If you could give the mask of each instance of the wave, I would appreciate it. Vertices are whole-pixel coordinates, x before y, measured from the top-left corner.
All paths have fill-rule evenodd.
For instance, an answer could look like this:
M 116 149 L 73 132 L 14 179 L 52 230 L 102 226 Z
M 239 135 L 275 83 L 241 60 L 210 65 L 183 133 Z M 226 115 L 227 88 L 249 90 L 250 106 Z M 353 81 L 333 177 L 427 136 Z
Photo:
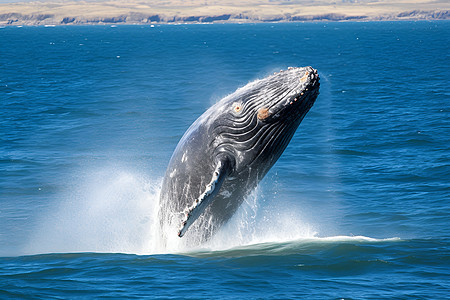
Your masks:
M 358 246 L 396 243 L 405 241 L 398 237 L 379 239 L 363 236 L 332 236 L 328 237 L 320 237 L 302 238 L 294 240 L 265 242 L 261 243 L 250 244 L 223 249 L 213 248 L 202 248 L 179 254 L 196 257 L 237 257 L 246 256 L 269 255 L 273 255 L 280 256 L 303 253 L 304 254 L 320 251 L 324 249 L 347 245 Z
M 194 298 L 229 298 L 230 292 L 237 298 L 259 298 L 263 295 L 268 298 L 311 298 L 311 292 L 314 298 L 339 298 L 368 295 L 372 298 L 408 298 L 420 296 L 427 298 L 433 290 L 432 298 L 445 299 L 448 293 L 448 240 L 434 239 L 401 240 L 396 238 L 388 239 L 378 239 L 362 236 L 334 236 L 252 244 L 223 250 L 201 249 L 184 253 L 157 255 L 136 255 L 113 253 L 77 253 L 51 254 L 4 258 L 0 258 L 0 279 L 6 283 L 0 288 L 0 298 L 16 297 L 21 298 L 33 297 L 46 298 L 53 296 L 62 298 L 91 297 L 127 298 L 131 295 L 141 298 L 186 298 L 187 293 Z

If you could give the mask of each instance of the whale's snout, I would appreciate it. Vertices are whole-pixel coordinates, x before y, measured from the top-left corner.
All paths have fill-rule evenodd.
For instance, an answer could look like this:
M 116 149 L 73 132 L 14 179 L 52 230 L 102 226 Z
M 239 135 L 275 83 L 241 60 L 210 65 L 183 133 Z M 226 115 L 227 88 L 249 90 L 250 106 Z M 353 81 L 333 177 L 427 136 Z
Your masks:
M 306 70 L 304 76 L 302 77 L 302 81 L 303 80 L 309 79 L 309 85 L 314 86 L 318 84 L 319 84 L 319 77 L 317 69 L 315 69 L 311 67 L 309 67 L 309 70 Z
M 318 71 L 310 66 L 307 67 L 297 68 L 292 67 L 274 74 L 273 81 L 274 90 L 278 90 L 273 95 L 272 102 L 269 108 L 269 114 L 275 119 L 287 119 L 296 118 L 295 116 L 304 115 L 311 107 L 314 103 L 319 93 L 320 79 Z
M 309 67 L 301 68 L 288 68 L 288 71 L 291 71 L 295 74 L 291 75 L 299 78 L 300 84 L 298 87 L 298 91 L 297 94 L 305 93 L 309 91 L 313 91 L 314 89 L 318 89 L 319 85 L 320 85 L 319 80 L 319 75 L 317 69 L 315 69 L 310 66 Z
M 300 93 L 297 93 L 296 97 L 302 96 L 306 94 L 310 96 L 317 96 L 316 92 L 318 91 L 320 84 L 319 79 L 320 81 L 319 75 L 317 70 L 311 67 L 306 67 L 303 74 L 300 78 L 301 87 L 300 89 Z M 315 97 L 311 97 L 309 98 L 314 98 L 315 101 Z

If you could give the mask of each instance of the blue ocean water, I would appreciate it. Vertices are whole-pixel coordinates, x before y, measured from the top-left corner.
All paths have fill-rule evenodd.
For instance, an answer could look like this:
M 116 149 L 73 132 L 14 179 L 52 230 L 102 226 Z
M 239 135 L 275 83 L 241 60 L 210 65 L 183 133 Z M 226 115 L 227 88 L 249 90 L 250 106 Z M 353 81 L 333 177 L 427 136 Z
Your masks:
M 195 298 L 352 298 L 443 299 L 450 295 L 450 146 L 449 69 L 450 21 L 416 22 L 244 24 L 126 26 L 10 27 L 0 29 L 0 298 Z M 154 223 L 161 180 L 177 142 L 189 125 L 213 103 L 249 82 L 288 67 L 310 65 L 319 70 L 322 91 L 285 152 L 235 217 L 208 243 L 192 249 L 181 246 L 177 237 L 164 248 L 159 245 L 159 236 Z

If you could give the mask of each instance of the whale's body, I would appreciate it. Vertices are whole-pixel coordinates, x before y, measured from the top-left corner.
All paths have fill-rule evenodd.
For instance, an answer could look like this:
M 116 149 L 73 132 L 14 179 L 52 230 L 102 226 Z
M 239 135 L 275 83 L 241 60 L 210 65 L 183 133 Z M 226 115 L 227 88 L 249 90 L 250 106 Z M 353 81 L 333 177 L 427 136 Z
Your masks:
M 186 237 L 194 243 L 200 243 L 207 240 L 226 222 L 230 219 L 245 199 L 253 190 L 277 160 L 285 149 L 303 118 L 309 110 L 317 97 L 319 88 L 319 78 L 316 70 L 310 67 L 289 69 L 250 83 L 213 105 L 191 125 L 179 142 L 170 161 L 163 180 L 160 201 L 159 220 L 164 233 Z

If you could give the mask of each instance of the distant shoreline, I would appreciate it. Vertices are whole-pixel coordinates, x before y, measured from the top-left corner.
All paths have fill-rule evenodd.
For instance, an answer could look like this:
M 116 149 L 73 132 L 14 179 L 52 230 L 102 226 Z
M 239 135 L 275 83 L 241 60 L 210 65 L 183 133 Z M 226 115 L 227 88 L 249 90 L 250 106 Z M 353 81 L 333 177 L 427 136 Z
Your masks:
M 221 25 L 233 24 L 237 25 L 242 24 L 283 24 L 306 23 L 317 23 L 321 22 L 326 23 L 346 23 L 355 22 L 359 23 L 370 22 L 376 22 L 380 23 L 387 22 L 413 22 L 415 21 L 420 22 L 443 21 L 441 22 L 449 21 L 449 19 L 383 19 L 381 20 L 342 20 L 338 21 L 330 20 L 321 20 L 299 21 L 266 21 L 244 22 L 171 22 L 139 23 L 106 23 L 102 22 L 94 23 L 87 23 L 65 24 L 4 24 L 0 23 L 0 28 L 13 27 L 50 27 L 93 26 L 109 26 L 113 27 L 120 26 L 147 26 L 152 27 L 164 25 L 170 25 L 174 26 L 185 25 L 206 25 L 223 24 Z
M 78 20 L 77 17 L 65 17 L 61 20 L 56 20 L 51 17 L 21 15 L 16 13 L 11 16 L 0 15 L 0 26 L 62 26 L 85 25 L 138 25 L 189 24 L 234 24 L 257 23 L 277 23 L 330 22 L 372 22 L 395 21 L 423 21 L 450 20 L 450 11 L 436 12 L 431 13 L 425 17 L 406 16 L 402 17 L 381 16 L 377 17 L 336 15 L 332 14 L 306 16 L 287 19 L 267 19 L 232 19 L 220 20 L 221 16 L 208 16 L 170 17 L 174 20 L 166 21 L 137 21 L 127 16 L 107 17 L 99 17 L 88 20 Z M 437 18 L 432 16 L 437 14 Z
M 357 2 L 350 0 L 343 1 L 338 4 L 330 0 L 324 0 L 317 4 L 311 1 L 301 0 L 273 0 L 269 1 L 255 0 L 244 0 L 238 3 L 231 0 L 218 1 L 202 0 L 183 1 L 179 0 L 168 0 L 162 3 L 158 1 L 130 0 L 125 3 L 115 0 L 90 2 L 78 1 L 54 2 L 23 2 L 0 4 L 0 26 L 73 25 L 114 25 L 125 24 L 136 25 L 159 24 L 192 24 L 215 23 L 251 23 L 308 22 L 370 21 L 433 20 L 450 20 L 450 5 L 443 1 L 417 0 L 405 0 L 398 2 L 383 0 L 372 2 L 361 0 Z

